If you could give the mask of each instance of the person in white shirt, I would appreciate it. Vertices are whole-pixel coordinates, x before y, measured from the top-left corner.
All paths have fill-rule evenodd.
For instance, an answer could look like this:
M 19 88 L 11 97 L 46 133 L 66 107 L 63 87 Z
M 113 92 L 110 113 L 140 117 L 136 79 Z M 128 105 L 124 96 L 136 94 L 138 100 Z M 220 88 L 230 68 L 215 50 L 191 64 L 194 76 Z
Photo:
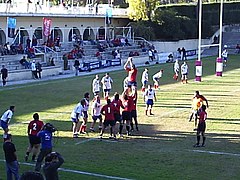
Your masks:
M 91 132 L 95 132 L 94 127 L 94 126 L 96 122 L 98 118 L 99 120 L 99 132 L 101 132 L 102 126 L 102 117 L 101 112 L 102 104 L 101 106 L 100 96 L 98 95 L 96 95 L 93 101 L 92 108 L 92 118 L 93 122 L 91 124 L 90 130 Z
M 150 115 L 155 115 L 152 113 L 152 109 L 154 102 L 154 100 L 157 101 L 156 97 L 155 92 L 152 88 L 152 85 L 148 85 L 148 89 L 146 91 L 144 95 L 144 99 L 146 103 L 146 106 L 145 115 L 148 115 L 148 109 L 150 113 Z
M 228 52 L 226 48 L 227 46 L 226 45 L 224 46 L 225 48 L 222 53 L 222 55 L 224 62 L 224 66 L 226 66 L 228 58 Z
M 143 71 L 141 80 L 142 84 L 142 92 L 146 92 L 145 91 L 148 81 L 148 68 L 144 68 L 146 69 Z
M 8 124 L 9 124 L 14 112 L 15 108 L 15 106 L 10 106 L 10 108 L 6 111 L 5 111 L 1 117 L 1 121 L 0 124 L 1 126 L 4 131 L 3 137 L 5 140 L 9 131 Z
M 111 90 L 113 81 L 111 77 L 110 78 L 109 73 L 106 73 L 104 77 L 102 78 L 101 82 L 103 86 L 104 98 L 107 99 Z
M 89 100 L 90 102 L 90 93 L 86 92 L 84 95 L 84 96 L 83 100 L 85 101 L 85 105 L 83 107 L 83 121 L 80 127 L 79 132 L 81 134 L 86 134 L 87 123 L 88 119 L 88 111 L 90 103 Z
M 123 81 L 123 88 L 125 92 L 129 87 L 128 86 L 128 77 L 126 77 Z
M 31 68 L 32 74 L 33 79 L 38 79 L 36 65 L 35 60 L 33 60 L 31 64 Z
M 85 105 L 85 100 L 80 100 L 82 101 L 78 103 L 73 110 L 71 114 L 71 119 L 73 123 L 72 131 L 73 133 L 73 137 L 76 138 L 78 137 L 78 131 L 80 124 L 80 119 L 82 116 L 83 112 L 83 108 Z
M 177 58 L 174 64 L 174 69 L 173 67 L 174 71 L 174 73 L 173 80 L 174 78 L 177 82 L 178 79 L 180 66 L 179 65 L 178 60 Z
M 159 83 L 160 79 L 161 78 L 163 73 L 163 69 L 161 69 L 158 73 L 154 74 L 153 77 L 154 87 L 156 91 L 159 87 Z
M 92 89 L 94 96 L 97 95 L 99 95 L 100 90 L 100 86 L 99 75 L 96 75 L 94 79 L 93 80 L 92 85 Z
M 181 80 L 183 84 L 184 82 L 187 83 L 188 75 L 188 66 L 186 62 L 184 60 L 184 62 L 181 66 L 181 73 L 182 77 Z
M 153 50 L 151 49 L 148 50 L 149 61 L 153 61 L 154 59 Z

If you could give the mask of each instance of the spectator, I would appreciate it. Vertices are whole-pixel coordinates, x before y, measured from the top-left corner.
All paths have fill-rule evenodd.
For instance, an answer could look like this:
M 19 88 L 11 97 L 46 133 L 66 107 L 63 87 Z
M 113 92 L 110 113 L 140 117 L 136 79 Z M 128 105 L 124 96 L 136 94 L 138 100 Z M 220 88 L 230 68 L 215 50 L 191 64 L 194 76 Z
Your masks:
M 34 37 L 32 39 L 32 47 L 38 46 L 37 45 L 37 39 L 38 38 Z
M 50 66 L 55 66 L 54 59 L 55 58 L 51 58 L 50 61 Z
M 228 56 L 227 46 L 225 44 L 224 48 L 225 48 L 222 53 L 222 55 L 224 62 L 224 66 L 227 66 Z
M 48 154 L 45 159 L 45 163 L 43 167 L 43 170 L 46 180 L 56 180 L 60 179 L 58 177 L 58 173 L 57 171 L 60 166 L 64 163 L 64 159 L 63 158 L 60 154 L 56 152 L 51 152 L 53 153 Z
M 131 45 L 126 37 L 125 42 L 126 47 L 127 46 L 131 46 Z
M 38 172 L 30 171 L 26 171 L 28 172 L 25 172 L 21 175 L 20 180 L 34 180 L 32 179 L 37 180 L 44 180 L 44 178 L 42 174 Z
M 68 53 L 67 53 L 63 55 L 64 66 L 64 70 L 68 70 Z
M 18 173 L 19 168 L 19 164 L 17 160 L 16 150 L 15 146 L 12 142 L 12 138 L 11 134 L 7 134 L 7 135 L 4 142 L 3 147 L 3 148 L 5 155 L 6 164 L 7 180 L 12 180 L 12 175 L 14 175 L 15 179 L 16 180 L 20 179 L 19 178 L 19 171 Z
M 30 45 L 31 43 L 31 41 L 29 37 L 28 37 L 26 41 L 26 45 L 28 49 L 32 46 Z
M 2 65 L 1 73 L 2 79 L 2 83 L 4 87 L 6 85 L 6 81 L 8 76 L 8 70 L 4 67 L 6 66 Z
M 240 44 L 237 44 L 236 47 L 236 53 L 239 54 L 240 52 Z
M 181 48 L 178 48 L 177 51 L 178 52 L 177 57 L 180 61 L 181 57 Z
M 149 49 L 148 51 L 149 61 L 153 61 L 154 59 L 153 53 L 152 49 Z
M 38 156 L 36 165 L 35 166 L 35 171 L 40 171 L 42 162 L 45 157 L 50 153 L 52 152 L 52 133 L 56 131 L 56 130 L 52 124 L 48 123 L 46 123 L 43 127 L 43 128 L 37 135 L 41 140 L 41 147 L 40 152 Z
M 32 76 L 33 79 L 38 79 L 36 65 L 35 60 L 33 60 L 31 64 Z
M 187 60 L 186 51 L 184 47 L 182 47 L 181 52 L 181 60 Z
M 38 78 L 42 79 L 41 78 L 42 66 L 43 65 L 39 62 L 37 62 L 36 65 L 36 70 Z
M 29 69 L 30 67 L 30 63 L 27 61 L 25 56 L 23 56 L 23 57 L 19 62 L 20 64 L 24 66 L 25 69 Z
M 80 64 L 79 60 L 76 59 L 73 66 L 74 66 L 75 70 L 75 76 L 78 76 L 79 68 Z
M 10 55 L 10 50 L 11 50 L 9 42 L 7 42 L 4 46 L 4 48 L 8 55 L 9 53 Z

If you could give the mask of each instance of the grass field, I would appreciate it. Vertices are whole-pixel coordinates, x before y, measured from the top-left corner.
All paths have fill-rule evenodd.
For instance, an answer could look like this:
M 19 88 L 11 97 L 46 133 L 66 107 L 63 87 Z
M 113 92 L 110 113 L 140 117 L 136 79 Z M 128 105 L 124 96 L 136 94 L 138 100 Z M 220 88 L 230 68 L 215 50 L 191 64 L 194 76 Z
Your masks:
M 157 72 L 161 67 L 165 71 L 160 83 L 160 89 L 157 93 L 157 99 L 153 111 L 155 115 L 150 117 L 144 116 L 144 102 L 139 94 L 138 106 L 139 132 L 134 132 L 134 136 L 122 138 L 117 142 L 107 141 L 109 134 L 105 133 L 105 140 L 101 141 L 97 140 L 98 133 L 90 133 L 77 139 L 72 139 L 70 114 L 75 105 L 82 97 L 85 91 L 91 91 L 91 81 L 95 75 L 43 82 L 38 82 L 29 84 L 5 87 L 0 89 L 0 113 L 4 112 L 12 103 L 17 107 L 9 129 L 13 136 L 13 141 L 16 146 L 19 161 L 23 163 L 28 141 L 26 133 L 27 125 L 34 112 L 38 112 L 43 122 L 50 122 L 56 126 L 59 131 L 55 134 L 53 150 L 61 153 L 65 159 L 63 167 L 65 171 L 59 171 L 60 180 L 88 179 L 93 180 L 97 179 L 118 178 L 149 180 L 162 179 L 214 179 L 219 180 L 240 179 L 240 148 L 239 144 L 240 140 L 240 73 L 239 56 L 231 56 L 222 77 L 215 77 L 215 57 L 203 59 L 203 76 L 201 84 L 194 82 L 194 61 L 189 61 L 190 73 L 190 79 L 188 84 L 182 84 L 173 80 L 173 64 L 162 64 L 149 67 L 150 75 Z M 209 101 L 206 137 L 206 147 L 198 148 L 193 148 L 196 137 L 193 127 L 193 122 L 188 122 L 191 104 L 191 98 L 196 90 L 200 91 Z M 127 74 L 123 71 L 114 71 L 109 74 L 114 79 L 113 91 L 122 92 L 122 80 Z M 4 154 L 0 149 L 0 179 L 6 180 L 4 161 Z M 20 173 L 35 169 L 29 164 L 21 164 Z M 73 172 L 67 172 L 66 169 L 87 172 L 91 173 L 89 175 Z M 138 81 L 145 67 L 140 67 Z

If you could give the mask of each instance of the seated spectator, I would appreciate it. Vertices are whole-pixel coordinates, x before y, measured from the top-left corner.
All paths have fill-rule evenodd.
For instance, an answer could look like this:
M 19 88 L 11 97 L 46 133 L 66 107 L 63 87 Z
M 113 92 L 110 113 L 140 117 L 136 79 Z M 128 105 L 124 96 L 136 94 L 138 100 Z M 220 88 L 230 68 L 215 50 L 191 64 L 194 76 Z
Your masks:
M 26 51 L 27 57 L 31 59 L 31 58 L 35 58 L 36 56 L 33 48 L 28 48 Z
M 98 60 L 102 60 L 102 56 L 100 52 L 98 50 L 96 53 L 96 58 L 97 56 Z
M 120 41 L 120 46 L 125 46 L 125 38 L 121 38 Z
M 25 67 L 25 69 L 29 69 L 30 67 L 30 63 L 27 61 L 25 56 L 23 56 L 23 57 L 19 62 L 21 65 Z
M 126 37 L 125 42 L 126 47 L 127 46 L 131 46 L 131 45 Z
M 5 49 L 1 44 L 0 46 L 0 50 L 1 56 L 3 56 L 7 54 L 6 50 Z
M 174 55 L 170 54 L 169 53 L 167 62 L 173 62 L 173 56 Z
M 9 42 L 7 42 L 4 46 L 5 51 L 6 49 L 7 54 L 10 54 L 10 50 L 11 50 Z
M 129 53 L 129 57 L 133 57 L 134 55 L 133 51 L 130 51 Z
M 135 51 L 133 55 L 135 56 L 139 56 L 139 52 Z

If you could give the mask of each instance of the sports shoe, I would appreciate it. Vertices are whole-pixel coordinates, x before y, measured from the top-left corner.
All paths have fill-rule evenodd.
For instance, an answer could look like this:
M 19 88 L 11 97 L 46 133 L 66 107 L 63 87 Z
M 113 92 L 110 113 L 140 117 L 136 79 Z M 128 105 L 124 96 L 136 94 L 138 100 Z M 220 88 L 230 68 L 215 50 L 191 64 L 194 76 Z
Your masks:
M 25 155 L 25 160 L 27 163 L 28 159 L 28 155 Z
M 90 132 L 95 132 L 94 128 L 90 128 Z
M 139 131 L 138 127 L 136 127 L 136 130 Z
M 192 147 L 200 147 L 200 145 L 198 144 L 196 144 Z
M 205 144 L 202 144 L 201 147 L 205 147 Z
M 150 113 L 150 115 L 155 115 L 152 113 Z
M 123 138 L 124 137 L 123 134 L 120 134 L 120 137 Z
M 85 131 L 81 131 L 80 134 L 86 134 L 86 132 Z
M 114 137 L 113 136 L 109 136 L 109 139 L 114 139 Z
M 197 128 L 194 128 L 193 131 L 197 131 Z
M 103 138 L 102 135 L 99 135 L 98 139 L 99 138 L 101 140 Z
M 77 134 L 73 134 L 73 138 L 78 138 L 78 135 Z

